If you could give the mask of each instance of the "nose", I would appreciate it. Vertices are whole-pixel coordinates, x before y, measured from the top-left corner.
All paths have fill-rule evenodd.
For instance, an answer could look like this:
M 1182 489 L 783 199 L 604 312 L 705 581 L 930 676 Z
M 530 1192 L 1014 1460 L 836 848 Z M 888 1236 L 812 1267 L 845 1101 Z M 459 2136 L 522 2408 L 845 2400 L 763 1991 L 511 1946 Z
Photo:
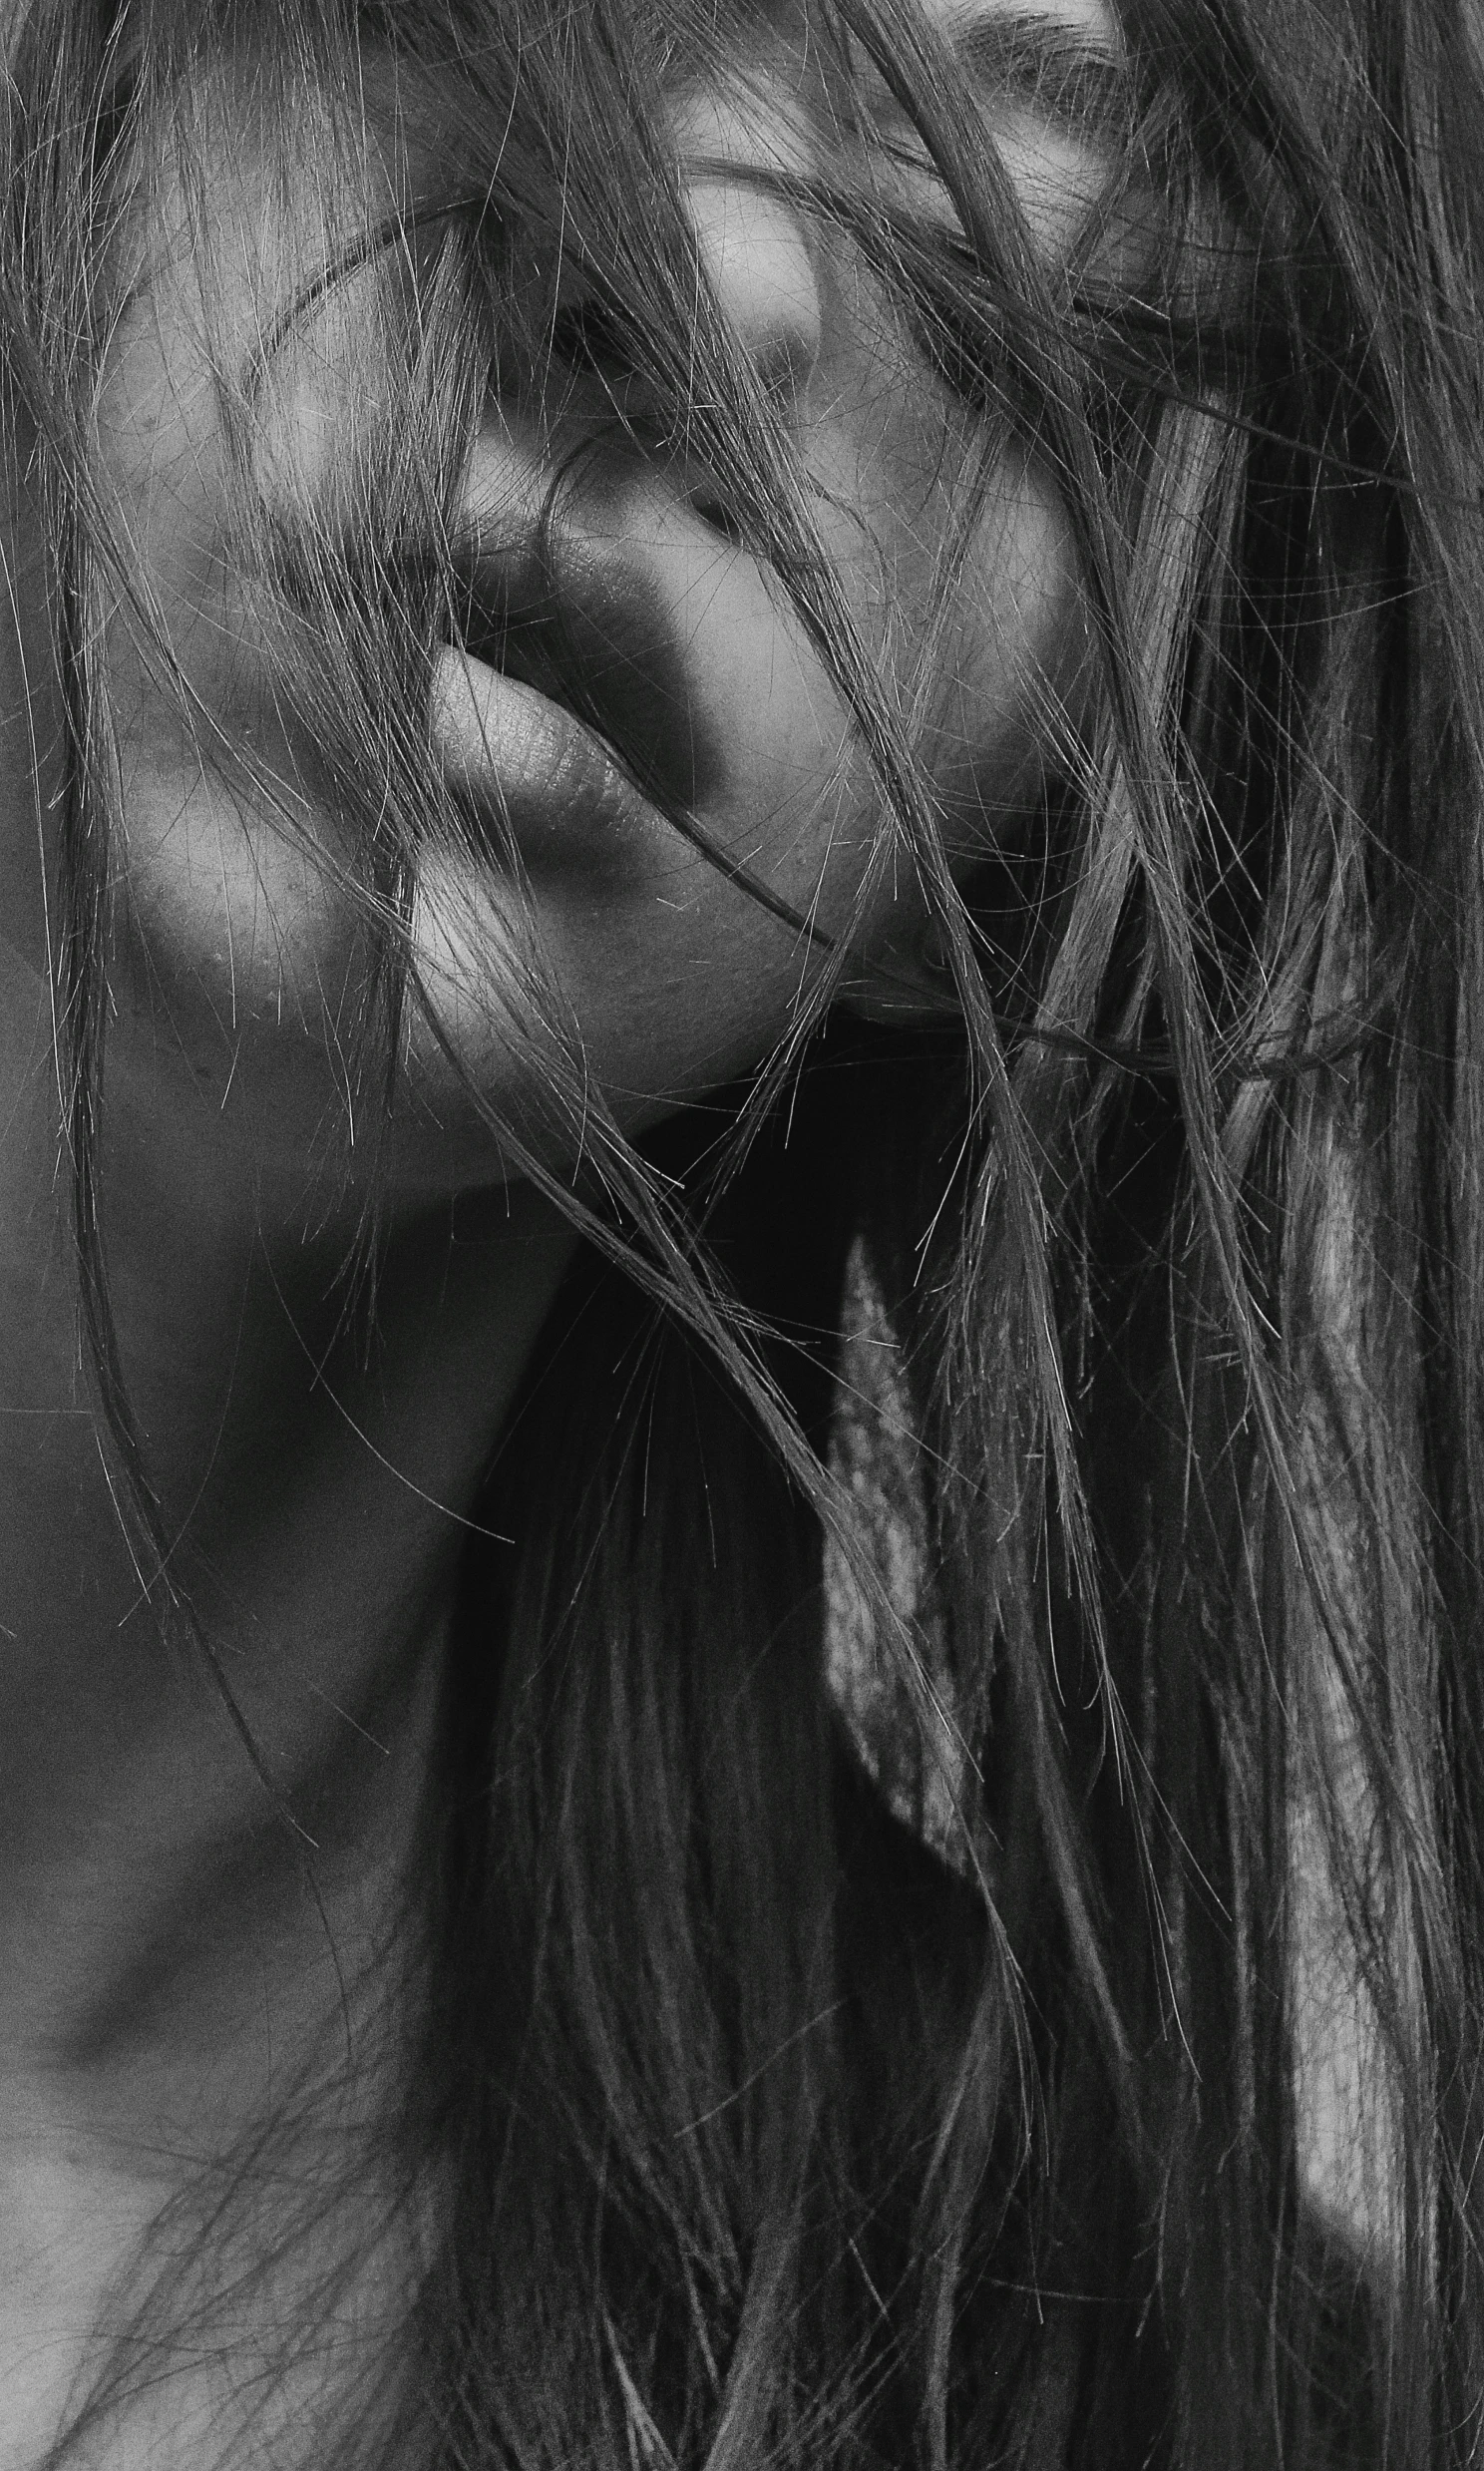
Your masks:
M 769 109 L 757 97 L 737 102 L 707 90 L 682 99 L 672 110 L 672 130 L 681 158 L 683 192 L 702 260 L 730 326 L 767 385 L 795 399 L 803 391 L 820 353 L 822 317 L 819 283 L 801 212 L 789 199 L 766 185 L 769 173 L 800 174 L 808 167 L 802 135 L 784 106 Z

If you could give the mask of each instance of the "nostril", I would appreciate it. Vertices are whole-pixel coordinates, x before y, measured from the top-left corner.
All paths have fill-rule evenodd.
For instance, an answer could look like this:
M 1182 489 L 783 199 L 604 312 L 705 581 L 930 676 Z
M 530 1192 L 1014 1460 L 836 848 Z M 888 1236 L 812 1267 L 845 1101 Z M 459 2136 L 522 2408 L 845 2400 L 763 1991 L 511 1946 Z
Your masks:
M 699 521 L 722 538 L 729 546 L 741 550 L 746 548 L 746 537 L 739 517 L 718 495 L 705 491 L 691 492 L 689 503 Z
M 551 327 L 550 344 L 553 359 L 573 372 L 597 376 L 609 384 L 629 375 L 631 356 L 613 314 L 598 300 L 589 296 L 572 299 L 559 309 Z

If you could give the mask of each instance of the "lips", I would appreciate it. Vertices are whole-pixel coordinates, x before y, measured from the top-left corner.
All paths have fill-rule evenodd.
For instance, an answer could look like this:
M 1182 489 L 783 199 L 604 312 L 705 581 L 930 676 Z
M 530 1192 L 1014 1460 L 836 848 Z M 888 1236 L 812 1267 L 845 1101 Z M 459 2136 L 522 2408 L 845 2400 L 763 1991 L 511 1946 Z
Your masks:
M 526 861 L 537 869 L 552 861 L 595 868 L 622 863 L 659 822 L 656 811 L 597 731 L 556 698 L 458 645 L 450 645 L 435 655 L 431 712 L 433 740 L 449 783 L 498 830 L 507 827 Z
M 572 457 L 558 480 L 541 442 L 504 423 L 487 428 L 475 444 L 463 495 L 452 643 L 438 659 L 433 725 L 450 776 L 477 804 L 503 816 L 534 859 L 556 826 L 596 850 L 664 811 L 698 811 L 721 783 L 725 767 L 687 658 L 688 641 L 717 586 L 715 562 L 737 555 L 661 475 L 593 453 Z
M 698 723 L 678 623 L 644 553 L 648 545 L 630 530 L 597 532 L 589 525 L 544 539 L 540 557 L 482 559 L 467 580 L 461 636 L 469 653 L 561 706 L 614 750 L 624 771 L 660 806 L 689 808 L 704 801 L 716 768 Z

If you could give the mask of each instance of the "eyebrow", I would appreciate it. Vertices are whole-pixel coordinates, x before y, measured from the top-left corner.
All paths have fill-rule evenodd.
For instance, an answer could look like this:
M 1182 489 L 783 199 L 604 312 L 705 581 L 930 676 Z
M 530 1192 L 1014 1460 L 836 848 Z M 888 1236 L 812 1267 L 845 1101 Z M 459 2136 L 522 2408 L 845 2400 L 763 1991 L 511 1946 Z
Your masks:
M 1085 138 L 1128 129 L 1134 92 L 1127 66 L 1108 42 L 1065 16 L 1038 9 L 989 9 L 965 11 L 961 24 L 943 29 L 951 49 L 973 82 L 993 97 L 1021 105 L 1072 135 Z

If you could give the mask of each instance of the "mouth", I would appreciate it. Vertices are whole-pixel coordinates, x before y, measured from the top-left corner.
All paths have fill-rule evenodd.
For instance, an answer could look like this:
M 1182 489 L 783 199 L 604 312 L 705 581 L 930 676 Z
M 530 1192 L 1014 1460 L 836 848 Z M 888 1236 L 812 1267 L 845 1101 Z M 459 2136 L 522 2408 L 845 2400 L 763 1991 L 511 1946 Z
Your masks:
M 455 616 L 455 639 L 474 659 L 551 700 L 593 733 L 645 795 L 661 807 L 692 808 L 703 802 L 716 767 L 694 704 L 681 630 L 658 583 L 621 533 L 604 537 L 547 538 L 521 555 L 477 553 L 465 573 Z
M 600 871 L 631 863 L 639 845 L 648 842 L 664 821 L 659 807 L 636 781 L 626 753 L 563 701 L 461 644 L 446 644 L 434 656 L 431 714 L 433 741 L 448 783 L 488 826 L 497 855 L 513 841 L 523 860 L 538 871 L 556 863 Z

